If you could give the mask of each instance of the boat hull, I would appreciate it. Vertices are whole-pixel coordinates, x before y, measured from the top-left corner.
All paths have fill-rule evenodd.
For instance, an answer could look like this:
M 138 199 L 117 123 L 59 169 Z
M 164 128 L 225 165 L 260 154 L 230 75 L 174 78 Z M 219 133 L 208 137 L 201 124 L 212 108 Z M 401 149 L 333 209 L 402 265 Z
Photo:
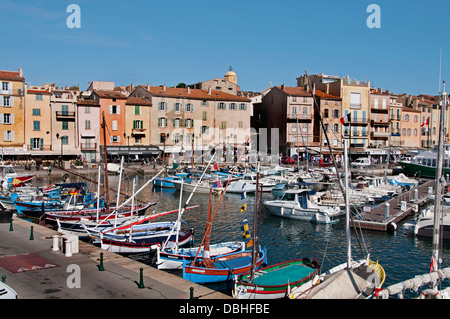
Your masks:
M 194 265 L 191 263 L 183 263 L 183 278 L 196 283 L 205 283 L 224 282 L 233 280 L 235 276 L 241 275 L 251 270 L 251 257 L 252 251 L 246 251 L 224 256 L 219 256 L 211 260 L 214 262 L 214 268 L 207 268 L 198 265 L 199 261 Z M 266 253 L 265 249 L 259 252 L 257 260 L 255 264 L 255 270 L 267 263 Z
M 410 162 L 402 161 L 400 161 L 399 164 L 407 175 L 413 175 L 422 177 L 435 178 L 436 176 L 436 167 L 428 166 Z M 444 166 L 443 171 L 443 176 L 445 176 L 450 173 L 450 168 L 445 168 Z
M 291 289 L 298 287 L 310 281 L 318 274 L 320 266 L 316 260 L 311 260 L 306 258 L 283 262 L 278 264 L 261 268 L 256 272 L 253 282 L 249 282 L 249 274 L 237 277 L 235 281 L 235 285 L 233 291 L 233 297 L 239 299 L 278 299 L 288 297 Z
M 176 242 L 176 236 L 173 232 L 169 232 L 159 233 L 148 236 L 144 236 L 140 239 L 133 237 L 133 241 L 124 240 L 120 240 L 109 238 L 101 238 L 101 248 L 108 251 L 116 253 L 125 254 L 144 253 L 153 250 L 157 249 L 157 247 L 162 245 L 170 237 L 169 242 Z M 187 243 L 192 239 L 193 233 L 192 229 L 187 231 L 180 231 L 178 242 L 179 247 Z
M 182 269 L 184 261 L 188 262 L 192 262 L 197 254 L 199 247 L 193 248 L 180 248 L 178 253 L 173 252 L 173 249 L 169 250 L 163 251 L 158 250 L 157 255 L 157 260 L 156 265 L 158 269 Z M 245 242 L 226 242 L 222 243 L 210 245 L 210 253 L 212 258 L 222 255 L 230 254 L 245 250 Z M 198 257 L 202 257 L 203 250 L 202 248 L 198 254 Z
M 334 216 L 330 216 L 324 212 L 317 209 L 302 209 L 297 208 L 292 204 L 284 202 L 285 203 L 279 203 L 279 201 L 273 201 L 269 202 L 265 202 L 264 204 L 272 215 L 284 218 L 308 222 L 317 223 L 330 224 L 335 223 L 340 220 Z

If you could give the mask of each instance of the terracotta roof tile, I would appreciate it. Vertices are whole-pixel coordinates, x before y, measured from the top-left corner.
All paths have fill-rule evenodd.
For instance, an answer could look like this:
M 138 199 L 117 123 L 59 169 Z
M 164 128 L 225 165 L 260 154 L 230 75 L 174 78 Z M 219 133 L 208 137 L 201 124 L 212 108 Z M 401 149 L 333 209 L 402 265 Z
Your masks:
M 52 93 L 48 91 L 44 90 L 29 89 L 28 88 L 27 93 L 36 93 L 47 94 L 51 95 Z
M 93 90 L 93 92 L 101 98 L 110 98 L 123 99 L 127 99 L 127 96 L 126 96 L 120 92 L 115 91 L 99 90 Z
M 152 106 L 152 102 L 139 97 L 128 97 L 127 100 L 126 104 L 129 105 L 147 105 Z
M 20 81 L 24 81 L 24 77 L 20 77 L 19 74 L 19 72 L 9 71 L 4 71 L 0 70 L 0 79 L 3 80 L 9 80 Z
M 99 102 L 95 100 L 83 99 L 77 99 L 77 105 L 94 106 L 99 106 Z
M 220 91 L 212 90 L 210 95 L 207 90 L 193 89 L 189 88 L 176 88 L 164 87 L 166 88 L 152 86 L 148 89 L 146 86 L 142 86 L 154 96 L 177 97 L 181 97 L 193 99 L 210 100 L 225 100 L 234 101 L 251 102 L 251 99 L 227 93 Z

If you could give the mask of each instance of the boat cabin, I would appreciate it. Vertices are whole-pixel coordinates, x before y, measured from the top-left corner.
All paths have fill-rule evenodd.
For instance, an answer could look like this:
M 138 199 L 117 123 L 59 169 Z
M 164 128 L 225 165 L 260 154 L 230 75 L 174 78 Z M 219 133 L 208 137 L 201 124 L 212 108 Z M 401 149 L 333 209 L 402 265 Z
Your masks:
M 310 193 L 313 190 L 309 189 L 296 189 L 294 190 L 286 190 L 284 194 L 280 199 L 282 201 L 287 201 L 292 202 L 299 203 L 300 207 L 304 208 L 308 208 L 309 197 Z

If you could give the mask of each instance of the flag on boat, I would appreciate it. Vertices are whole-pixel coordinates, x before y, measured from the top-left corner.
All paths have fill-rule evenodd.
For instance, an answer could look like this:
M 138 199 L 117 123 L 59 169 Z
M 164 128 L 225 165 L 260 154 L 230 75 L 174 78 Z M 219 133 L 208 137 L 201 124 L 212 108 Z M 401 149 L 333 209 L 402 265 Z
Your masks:
M 345 114 L 347 115 L 343 115 L 345 116 L 340 119 L 340 120 L 343 125 L 347 125 L 349 124 L 351 120 L 351 116 L 350 113 Z
M 240 209 L 240 211 L 241 213 L 245 211 L 247 209 L 247 205 L 245 204 L 243 204 Z
M 215 170 L 219 170 L 218 164 L 217 163 L 213 165 L 213 169 Z
M 435 266 L 437 266 L 435 260 L 435 259 L 433 256 L 431 259 L 430 272 L 437 271 L 437 267 Z
M 250 239 L 248 243 L 246 245 L 247 249 L 248 248 L 252 246 L 253 246 L 253 241 Z
M 427 118 L 426 121 L 424 121 L 421 125 L 421 127 L 428 126 L 429 124 L 429 118 Z
M 242 237 L 245 238 L 250 238 L 250 236 L 248 222 L 248 221 L 246 217 L 241 221 L 242 227 L 241 225 L 241 229 L 243 232 Z
M 212 186 L 213 188 L 216 187 L 220 187 L 218 188 L 222 187 L 221 181 L 219 180 L 213 184 Z
M 243 192 L 241 195 L 241 199 L 245 199 L 246 197 L 246 192 Z

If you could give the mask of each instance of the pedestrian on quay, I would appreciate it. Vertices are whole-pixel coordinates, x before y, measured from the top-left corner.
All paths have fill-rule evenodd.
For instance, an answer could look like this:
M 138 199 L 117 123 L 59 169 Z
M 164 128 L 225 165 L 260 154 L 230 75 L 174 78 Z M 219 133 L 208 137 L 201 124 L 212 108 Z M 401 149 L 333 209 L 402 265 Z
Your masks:
M 52 165 L 50 163 L 50 166 L 48 168 L 48 176 L 52 175 L 51 174 L 52 169 Z

